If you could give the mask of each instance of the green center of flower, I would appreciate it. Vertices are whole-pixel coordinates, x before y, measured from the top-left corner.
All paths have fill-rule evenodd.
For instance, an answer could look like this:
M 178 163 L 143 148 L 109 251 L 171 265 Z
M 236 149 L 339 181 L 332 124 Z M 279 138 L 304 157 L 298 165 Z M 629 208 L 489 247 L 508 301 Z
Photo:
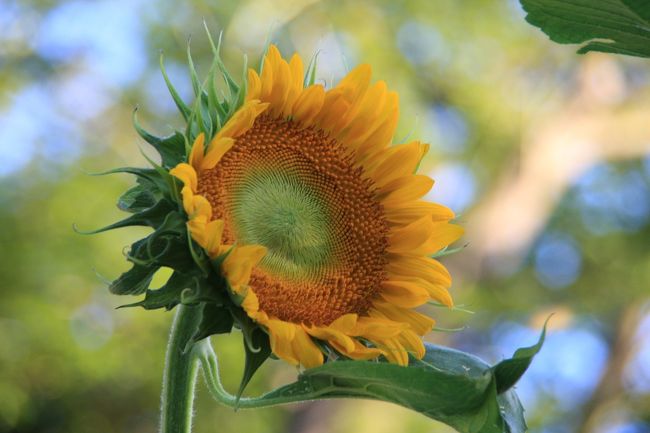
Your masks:
M 262 266 L 277 275 L 282 275 L 286 278 L 307 278 L 316 274 L 331 260 L 332 238 L 327 207 L 314 190 L 296 177 L 278 170 L 263 170 L 244 178 L 238 189 L 233 191 L 231 211 L 238 240 L 243 244 L 259 244 L 269 248 L 269 253 L 263 261 Z

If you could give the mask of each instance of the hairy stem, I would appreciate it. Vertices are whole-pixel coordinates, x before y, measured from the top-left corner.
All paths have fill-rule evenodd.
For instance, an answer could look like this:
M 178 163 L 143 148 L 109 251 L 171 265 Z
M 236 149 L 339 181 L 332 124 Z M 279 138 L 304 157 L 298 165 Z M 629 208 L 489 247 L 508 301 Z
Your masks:
M 191 427 L 194 393 L 198 367 L 198 359 L 192 350 L 186 350 L 200 318 L 197 307 L 179 305 L 172 326 L 166 354 L 161 401 L 160 433 L 191 433 Z

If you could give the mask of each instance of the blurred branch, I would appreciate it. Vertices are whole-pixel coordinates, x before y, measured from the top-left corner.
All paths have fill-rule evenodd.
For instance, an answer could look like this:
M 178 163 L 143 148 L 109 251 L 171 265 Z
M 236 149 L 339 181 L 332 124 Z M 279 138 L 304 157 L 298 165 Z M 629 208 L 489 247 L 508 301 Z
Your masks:
M 642 157 L 650 151 L 650 129 L 647 124 L 650 117 L 650 101 L 622 104 L 626 91 L 623 75 L 615 61 L 604 56 L 594 55 L 585 59 L 578 74 L 578 92 L 564 105 L 565 109 L 555 110 L 545 119 L 532 123 L 531 128 L 525 132 L 519 159 L 510 163 L 493 189 L 472 213 L 469 219 L 467 239 L 472 243 L 471 252 L 478 256 L 473 261 L 478 267 L 488 256 L 499 256 L 519 261 L 544 226 L 557 203 L 576 178 L 598 162 Z
M 615 338 L 610 347 L 610 358 L 606 369 L 596 389 L 591 398 L 584 407 L 582 423 L 576 431 L 580 433 L 595 433 L 608 416 L 609 409 L 624 397 L 624 391 L 622 377 L 628 362 L 633 355 L 635 349 L 634 345 L 636 332 L 643 316 L 640 311 L 638 302 L 625 308 L 621 313 L 617 322 Z

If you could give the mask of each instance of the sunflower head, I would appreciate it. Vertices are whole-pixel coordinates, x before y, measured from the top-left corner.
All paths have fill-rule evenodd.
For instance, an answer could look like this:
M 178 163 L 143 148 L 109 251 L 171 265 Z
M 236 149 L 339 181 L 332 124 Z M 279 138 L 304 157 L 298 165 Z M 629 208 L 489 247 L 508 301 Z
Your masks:
M 201 306 L 202 320 L 192 340 L 241 328 L 248 357 L 256 366 L 272 355 L 297 366 L 314 367 L 331 358 L 380 359 L 406 366 L 410 356 L 421 358 L 425 352 L 421 337 L 431 330 L 435 321 L 414 309 L 431 301 L 451 307 L 450 275 L 434 256 L 460 237 L 463 229 L 449 222 L 455 217 L 447 207 L 420 200 L 434 184 L 429 177 L 415 173 L 429 146 L 418 141 L 392 145 L 398 117 L 398 97 L 383 81 L 371 82 L 371 67 L 361 64 L 331 89 L 313 82 L 315 61 L 306 70 L 298 54 L 285 61 L 275 46 L 270 45 L 258 71 L 249 68 L 239 84 L 228 73 L 214 48 L 215 61 L 203 85 L 190 66 L 196 101 L 191 108 L 180 99 L 161 68 L 172 95 L 187 124 L 186 130 L 161 138 L 148 133 L 135 121 L 137 132 L 161 154 L 161 162 L 148 169 L 123 168 L 115 171 L 136 174 L 138 184 L 120 198 L 119 207 L 133 215 L 105 229 L 144 224 L 155 231 L 132 245 L 128 258 L 134 266 L 109 286 L 114 293 L 146 296 L 136 304 L 147 309 L 172 308 L 181 303 Z M 166 284 L 153 290 L 149 287 L 153 274 L 163 265 L 174 270 Z M 229 97 L 218 98 L 215 81 L 221 75 L 230 91 Z

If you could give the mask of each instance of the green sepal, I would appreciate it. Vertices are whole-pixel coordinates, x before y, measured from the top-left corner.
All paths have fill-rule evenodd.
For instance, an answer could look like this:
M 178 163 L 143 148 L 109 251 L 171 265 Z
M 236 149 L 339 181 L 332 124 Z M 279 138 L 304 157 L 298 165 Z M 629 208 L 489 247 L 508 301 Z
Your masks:
M 306 88 L 314 84 L 316 80 L 316 72 L 317 68 L 318 58 L 320 51 L 317 51 L 312 57 L 307 68 L 304 79 L 304 87 Z
M 147 290 L 156 271 L 163 266 L 179 268 L 192 268 L 191 258 L 185 249 L 179 247 L 184 246 L 183 237 L 184 224 L 179 225 L 180 214 L 174 213 L 169 213 L 164 220 L 152 234 L 134 243 L 127 255 L 128 260 L 134 263 L 133 267 L 124 273 L 109 285 L 109 289 L 112 293 L 122 295 L 137 295 L 143 293 Z
M 193 260 L 186 247 L 185 242 L 184 224 L 179 225 L 180 215 L 177 213 L 170 213 L 162 224 L 150 235 L 136 242 L 132 245 L 127 257 L 130 261 L 143 264 L 169 267 L 182 272 L 190 272 L 194 267 Z
M 231 332 L 234 322 L 233 316 L 231 314 L 229 308 L 222 305 L 218 305 L 213 303 L 200 303 L 200 309 L 201 319 L 195 333 L 193 335 L 188 344 L 188 346 L 212 335 L 223 334 Z
M 168 76 L 164 67 L 164 57 L 161 51 L 159 61 L 160 69 L 167 87 L 179 111 L 183 117 L 186 122 L 188 122 L 191 116 L 191 110 L 185 103 L 180 96 L 171 82 Z
M 157 137 L 143 129 L 138 122 L 136 114 L 137 110 L 133 111 L 133 124 L 138 134 L 158 152 L 161 157 L 161 163 L 163 167 L 172 168 L 181 162 L 186 160 L 185 136 L 177 130 L 171 135 L 164 137 Z
M 141 212 L 155 205 L 156 201 L 156 198 L 149 188 L 147 188 L 139 184 L 128 190 L 119 197 L 117 205 L 120 210 L 131 213 L 136 213 Z
M 170 310 L 181 303 L 181 294 L 185 289 L 195 290 L 199 283 L 196 276 L 181 273 L 176 271 L 171 276 L 163 286 L 154 290 L 146 290 L 145 298 L 140 301 L 134 303 L 123 305 L 122 308 L 127 307 L 141 307 L 148 310 L 164 308 Z
M 109 291 L 114 294 L 121 295 L 138 295 L 144 293 L 148 288 L 154 275 L 159 268 L 159 266 L 148 266 L 134 263 L 131 269 L 125 272 L 121 275 L 109 285 Z
M 430 257 L 435 259 L 446 256 L 454 254 L 461 251 L 469 245 L 467 244 L 464 245 L 459 247 L 453 248 L 445 247 L 437 252 L 431 255 Z
M 244 390 L 256 372 L 264 363 L 272 353 L 268 334 L 258 327 L 252 330 L 250 334 L 250 342 L 246 342 L 246 337 L 244 337 L 245 361 L 244 369 L 240 385 L 236 394 L 236 401 L 238 402 Z
M 186 54 L 188 66 L 190 73 L 191 82 L 195 97 L 200 97 L 201 93 L 201 87 L 191 54 L 191 38 L 187 43 Z
M 104 227 L 91 231 L 82 231 L 75 229 L 78 233 L 85 234 L 96 234 L 115 229 L 133 226 L 142 226 L 157 227 L 162 224 L 169 213 L 176 210 L 177 206 L 166 199 L 162 199 L 153 206 L 140 212 L 134 214 L 122 220 Z
M 222 107 L 217 95 L 216 90 L 216 74 L 211 71 L 211 73 L 206 84 L 207 89 L 208 101 L 209 112 L 212 118 L 212 122 L 214 129 L 213 133 L 221 129 L 223 125 L 222 123 L 226 117 L 226 111 L 222 109 Z
M 253 341 L 253 334 L 255 330 L 259 327 L 247 314 L 242 307 L 233 303 L 233 307 L 231 309 L 231 313 L 235 321 L 235 326 L 242 331 L 244 337 L 244 341 L 246 345 L 250 347 L 252 351 L 256 351 L 256 347 Z
M 244 347 L 246 356 L 244 371 L 236 397 L 238 402 L 243 392 L 255 373 L 261 366 L 272 354 L 268 335 L 258 324 L 253 321 L 241 307 L 234 304 L 231 308 L 231 313 L 235 321 L 235 326 L 242 331 Z
M 150 189 L 153 194 L 160 197 L 164 196 L 166 191 L 169 187 L 169 184 L 166 177 L 161 176 L 157 170 L 152 168 L 128 167 L 120 167 L 108 171 L 97 173 L 91 173 L 92 176 L 103 176 L 113 174 L 119 174 L 124 173 L 136 176 L 137 182 L 148 189 Z

